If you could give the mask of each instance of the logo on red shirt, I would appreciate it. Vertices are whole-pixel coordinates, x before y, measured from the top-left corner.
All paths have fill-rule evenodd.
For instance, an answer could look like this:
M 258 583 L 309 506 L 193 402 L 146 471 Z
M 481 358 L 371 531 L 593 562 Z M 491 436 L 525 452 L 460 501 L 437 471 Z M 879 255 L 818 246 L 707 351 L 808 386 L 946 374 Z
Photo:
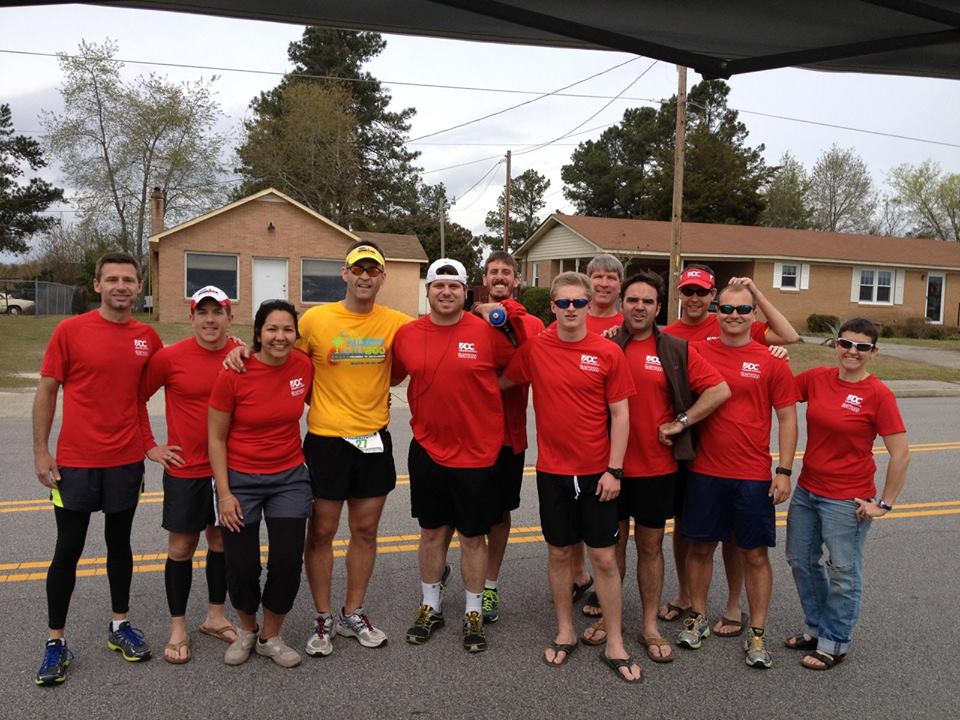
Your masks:
M 580 363 L 580 369 L 589 372 L 600 372 L 599 362 L 597 356 L 586 354 L 581 354 Z
M 858 413 L 862 410 L 863 397 L 852 394 L 848 394 L 845 400 L 841 405 L 842 408 Z
M 663 373 L 663 370 L 660 358 L 656 355 L 646 355 L 644 367 L 647 370 Z
M 295 397 L 303 395 L 306 391 L 304 379 L 301 377 L 292 379 L 289 381 L 291 397 Z
M 134 353 L 138 356 L 144 357 L 149 355 L 149 345 L 148 340 L 144 339 L 133 339 Z
M 754 379 L 760 379 L 761 373 L 761 368 L 759 363 L 745 361 L 742 363 L 741 376 L 744 377 Z
M 458 358 L 465 359 L 470 359 L 474 360 L 477 359 L 477 353 L 475 343 L 471 342 L 458 342 Z

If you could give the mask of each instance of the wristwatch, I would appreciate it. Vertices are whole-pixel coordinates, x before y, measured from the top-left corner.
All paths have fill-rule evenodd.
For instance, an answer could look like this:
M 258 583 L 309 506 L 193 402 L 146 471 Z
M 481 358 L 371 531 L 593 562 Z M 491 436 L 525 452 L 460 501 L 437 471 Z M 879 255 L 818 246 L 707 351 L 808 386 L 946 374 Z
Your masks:
M 780 466 L 775 467 L 775 474 L 781 474 L 791 478 L 792 473 L 791 469 Z
M 875 501 L 878 507 L 888 512 L 893 510 L 893 506 L 887 503 L 880 498 L 877 498 Z
M 680 423 L 684 428 L 688 427 L 689 423 L 688 415 L 684 412 L 680 412 L 675 416 L 675 421 Z
M 605 471 L 618 480 L 623 480 L 623 468 L 616 468 L 608 467 Z

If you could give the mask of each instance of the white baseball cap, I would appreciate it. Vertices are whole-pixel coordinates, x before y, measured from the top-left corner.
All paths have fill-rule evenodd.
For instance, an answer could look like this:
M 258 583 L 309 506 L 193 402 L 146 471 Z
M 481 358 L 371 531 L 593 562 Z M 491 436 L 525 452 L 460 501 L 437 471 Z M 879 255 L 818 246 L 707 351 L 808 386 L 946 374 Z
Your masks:
M 426 279 L 426 283 L 429 284 L 435 280 L 440 279 L 456 279 L 462 284 L 467 285 L 467 273 L 463 264 L 457 260 L 449 258 L 440 258 L 432 263 L 427 270 Z M 444 267 L 452 267 L 457 272 L 454 274 L 444 273 L 438 274 L 438 270 Z
M 194 293 L 191 298 L 191 312 L 195 310 L 198 305 L 203 299 L 210 298 L 214 300 L 223 307 L 229 308 L 231 304 L 229 298 L 223 290 L 215 286 L 205 286 Z

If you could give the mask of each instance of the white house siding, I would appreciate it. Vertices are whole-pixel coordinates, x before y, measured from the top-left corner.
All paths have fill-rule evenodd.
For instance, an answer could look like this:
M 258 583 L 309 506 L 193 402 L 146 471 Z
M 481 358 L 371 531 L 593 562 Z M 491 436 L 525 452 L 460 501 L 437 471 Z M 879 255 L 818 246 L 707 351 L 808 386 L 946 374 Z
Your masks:
M 564 258 L 591 257 L 600 252 L 596 245 L 585 240 L 565 226 L 558 224 L 546 232 L 542 238 L 530 249 L 525 258 L 529 262 L 534 262 Z

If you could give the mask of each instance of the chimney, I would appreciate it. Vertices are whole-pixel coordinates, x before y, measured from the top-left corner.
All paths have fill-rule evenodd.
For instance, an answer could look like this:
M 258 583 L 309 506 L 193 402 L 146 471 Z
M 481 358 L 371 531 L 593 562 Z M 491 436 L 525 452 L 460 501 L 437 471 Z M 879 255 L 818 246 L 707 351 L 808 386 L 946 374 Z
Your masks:
M 154 187 L 150 197 L 150 232 L 152 236 L 164 231 L 165 197 L 160 187 Z

